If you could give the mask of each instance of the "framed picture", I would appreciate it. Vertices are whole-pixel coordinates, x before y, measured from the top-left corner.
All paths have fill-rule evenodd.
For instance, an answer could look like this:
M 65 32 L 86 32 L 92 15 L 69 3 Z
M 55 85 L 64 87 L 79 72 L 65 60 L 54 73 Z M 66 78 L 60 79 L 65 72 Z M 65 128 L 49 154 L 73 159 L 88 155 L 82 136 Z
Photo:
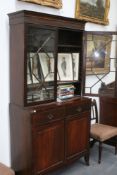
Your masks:
M 72 58 L 73 72 L 73 80 L 78 80 L 79 78 L 79 53 L 72 53 Z
M 42 71 L 44 78 L 45 81 L 54 81 L 54 57 L 52 53 L 37 53 L 39 54 L 39 58 Z
M 32 84 L 39 83 L 40 78 L 39 65 L 39 58 L 38 54 L 34 53 L 30 53 L 28 58 L 30 59 L 27 59 L 27 84 Z
M 29 84 L 33 83 L 32 76 L 32 59 L 29 57 L 28 56 L 27 63 L 27 84 Z
M 110 0 L 90 0 L 92 1 L 86 0 L 76 0 L 76 7 L 75 14 L 75 18 L 91 22 L 106 25 L 110 22 L 108 20 L 108 16 L 110 5 Z
M 61 7 L 62 9 L 62 0 L 18 0 L 21 1 L 28 2 L 37 4 L 47 6 L 49 6 L 60 9 Z
M 110 55 L 111 50 L 112 36 L 110 35 L 100 35 L 88 34 L 87 36 L 86 47 L 87 45 L 86 58 L 86 73 L 87 75 L 92 74 L 92 75 L 95 74 L 105 74 L 109 72 L 110 68 Z
M 72 61 L 72 57 L 70 53 L 59 53 L 58 56 L 58 72 L 60 79 L 60 81 L 72 81 L 73 80 L 73 76 Z

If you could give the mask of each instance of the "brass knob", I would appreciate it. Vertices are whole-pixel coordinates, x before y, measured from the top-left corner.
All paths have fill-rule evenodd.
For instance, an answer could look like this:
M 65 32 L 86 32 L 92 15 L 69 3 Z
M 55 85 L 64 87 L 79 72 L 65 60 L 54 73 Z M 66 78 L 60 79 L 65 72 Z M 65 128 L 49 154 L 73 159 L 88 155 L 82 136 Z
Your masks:
M 48 120 L 49 118 L 50 120 L 54 118 L 55 117 L 51 114 L 49 114 L 48 116 Z
M 36 110 L 32 110 L 31 113 L 31 114 L 35 114 L 37 111 Z
M 80 108 L 79 106 L 76 110 L 77 112 L 81 112 L 82 110 L 81 106 Z

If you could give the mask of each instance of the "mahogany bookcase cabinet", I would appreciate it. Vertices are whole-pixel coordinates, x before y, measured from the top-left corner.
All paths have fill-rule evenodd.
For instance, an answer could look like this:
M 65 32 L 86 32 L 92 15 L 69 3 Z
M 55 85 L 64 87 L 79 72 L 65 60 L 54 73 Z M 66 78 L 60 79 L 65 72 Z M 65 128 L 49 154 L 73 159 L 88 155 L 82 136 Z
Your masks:
M 10 28 L 10 123 L 11 145 L 11 163 L 17 174 L 24 175 L 33 175 L 46 174 L 50 171 L 56 168 L 71 162 L 74 160 L 84 156 L 86 163 L 89 164 L 89 141 L 90 119 L 90 109 L 91 103 L 90 99 L 81 96 L 82 90 L 83 64 L 82 52 L 83 40 L 84 22 L 74 19 L 61 17 L 29 11 L 20 11 L 9 14 Z

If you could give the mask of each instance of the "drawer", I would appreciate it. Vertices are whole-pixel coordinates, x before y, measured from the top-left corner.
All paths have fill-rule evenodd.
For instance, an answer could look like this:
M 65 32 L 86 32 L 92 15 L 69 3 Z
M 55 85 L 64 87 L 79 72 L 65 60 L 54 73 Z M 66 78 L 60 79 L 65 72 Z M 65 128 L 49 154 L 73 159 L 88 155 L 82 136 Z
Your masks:
M 91 107 L 90 104 L 91 103 L 85 103 L 81 104 L 72 104 L 74 105 L 71 104 L 70 106 L 66 106 L 66 112 L 67 116 L 70 115 L 76 115 L 83 112 L 88 111 L 89 111 Z
M 43 111 L 34 111 L 36 112 L 32 114 L 32 124 L 35 125 L 40 125 L 50 122 L 61 119 L 62 118 L 64 118 L 65 114 L 65 109 L 62 107 L 61 107 L 54 109 L 50 109 Z

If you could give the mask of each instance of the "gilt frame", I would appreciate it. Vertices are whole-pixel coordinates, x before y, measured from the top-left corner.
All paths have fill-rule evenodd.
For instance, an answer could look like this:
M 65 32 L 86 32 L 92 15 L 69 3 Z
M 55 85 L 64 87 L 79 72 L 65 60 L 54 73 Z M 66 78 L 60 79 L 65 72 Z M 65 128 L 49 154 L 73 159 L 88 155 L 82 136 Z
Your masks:
M 21 1 L 28 2 L 37 4 L 45 6 L 49 6 L 60 9 L 61 7 L 62 9 L 62 0 L 18 0 Z
M 100 2 L 95 0 L 93 3 L 91 0 L 91 2 L 87 0 L 76 0 L 75 18 L 78 19 L 84 20 L 90 22 L 106 25 L 110 24 L 109 23 L 108 16 L 110 5 L 110 0 L 101 0 Z

